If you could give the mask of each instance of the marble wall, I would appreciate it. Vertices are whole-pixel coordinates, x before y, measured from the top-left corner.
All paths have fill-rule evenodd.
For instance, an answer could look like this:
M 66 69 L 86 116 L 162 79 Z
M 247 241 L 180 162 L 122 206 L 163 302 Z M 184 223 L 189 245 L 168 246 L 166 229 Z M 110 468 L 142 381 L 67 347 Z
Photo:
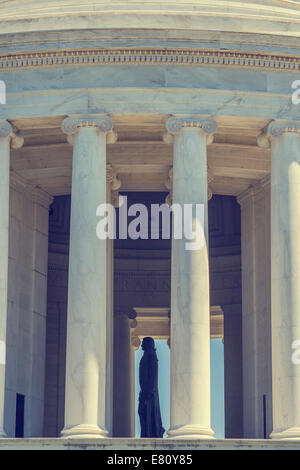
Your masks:
M 47 277 L 48 253 L 48 209 L 51 198 L 44 192 L 36 188 L 29 188 L 12 173 L 11 177 L 10 200 L 10 225 L 9 248 L 7 343 L 6 389 L 5 398 L 5 429 L 9 437 L 15 437 L 16 407 L 16 394 L 23 394 L 25 398 L 24 434 L 26 437 L 41 436 L 43 432 L 45 353 Z
M 268 437 L 273 429 L 272 420 L 272 364 L 271 341 L 271 299 L 270 272 L 271 268 L 270 235 L 270 181 L 268 177 L 241 194 L 238 199 L 241 206 L 242 220 L 242 280 L 243 302 L 243 372 L 244 394 L 243 412 L 244 418 L 244 438 L 261 438 Z
M 64 425 L 65 376 L 66 364 L 67 301 L 68 283 L 68 260 L 70 220 L 70 196 L 55 198 L 51 208 L 49 220 L 49 253 L 48 276 L 47 332 L 46 339 L 46 364 L 45 399 L 44 435 L 48 437 L 54 436 L 58 436 Z

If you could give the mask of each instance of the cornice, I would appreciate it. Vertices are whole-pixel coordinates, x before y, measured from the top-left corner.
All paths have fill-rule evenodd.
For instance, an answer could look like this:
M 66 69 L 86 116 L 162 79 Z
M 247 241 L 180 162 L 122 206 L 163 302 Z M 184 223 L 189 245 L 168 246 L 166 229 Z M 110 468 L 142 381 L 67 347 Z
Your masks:
M 10 170 L 10 187 L 18 191 L 25 192 L 34 204 L 40 205 L 48 209 L 53 201 L 53 197 L 43 189 L 35 185 L 27 180 L 21 175 L 13 170 Z
M 24 177 L 17 173 L 13 170 L 10 170 L 10 187 L 16 190 L 27 190 L 30 192 L 32 191 L 33 187 L 34 186 L 27 181 Z
M 121 0 L 108 2 L 103 0 L 53 0 L 46 2 L 42 0 L 8 0 L 1 3 L 0 29 L 3 34 L 10 33 L 22 33 L 34 31 L 52 31 L 82 29 L 87 30 L 91 28 L 105 29 L 130 29 L 139 28 L 141 24 L 145 30 L 156 28 L 165 30 L 182 29 L 188 30 L 192 29 L 208 31 L 222 31 L 235 32 L 246 31 L 253 33 L 283 35 L 299 35 L 299 28 L 300 6 L 298 1 L 288 0 L 217 0 L 213 2 L 206 0 L 170 0 L 166 1 L 158 0 Z
M 54 198 L 50 194 L 38 187 L 34 187 L 32 191 L 32 201 L 36 204 L 40 205 L 48 210 L 50 205 L 52 204 Z
M 254 186 L 250 186 L 250 187 L 241 193 L 236 197 L 236 199 L 238 203 L 241 207 L 244 207 L 255 201 L 255 191 L 256 193 Z
M 259 51 L 263 54 L 294 54 L 299 55 L 299 36 L 278 36 L 270 34 L 264 34 L 240 32 L 210 31 L 190 29 L 186 30 L 180 29 L 165 30 L 161 29 L 146 29 L 142 28 L 126 29 L 122 28 L 108 29 L 91 28 L 87 30 L 74 29 L 70 30 L 25 32 L 13 34 L 0 34 L 0 54 L 17 53 L 17 51 L 38 52 L 42 50 L 54 51 L 106 48 L 123 48 L 126 44 L 126 48 L 145 48 L 202 49 L 206 48 L 216 50 L 247 52 Z
M 300 70 L 300 55 L 280 54 L 269 54 L 257 52 L 225 51 L 214 49 L 184 48 L 137 48 L 117 48 L 71 49 L 51 51 L 24 52 L 5 54 L 0 54 L 0 70 L 46 68 L 65 66 L 79 66 L 108 65 L 112 66 L 133 65 L 152 66 L 156 65 L 193 66 L 218 66 L 230 68 L 263 69 L 267 69 L 283 71 L 293 71 Z
M 259 181 L 255 184 L 251 186 L 246 190 L 241 193 L 236 197 L 237 201 L 241 206 L 242 207 L 246 207 L 246 206 L 259 200 L 266 195 L 270 193 L 270 173 L 263 178 L 263 179 Z

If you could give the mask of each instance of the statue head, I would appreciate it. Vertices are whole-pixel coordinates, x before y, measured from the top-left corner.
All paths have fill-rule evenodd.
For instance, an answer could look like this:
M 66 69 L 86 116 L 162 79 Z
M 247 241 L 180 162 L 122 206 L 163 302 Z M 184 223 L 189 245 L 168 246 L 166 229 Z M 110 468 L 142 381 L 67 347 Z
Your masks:
M 155 344 L 153 338 L 149 337 L 145 337 L 142 342 L 142 344 L 141 346 L 144 351 L 155 351 Z

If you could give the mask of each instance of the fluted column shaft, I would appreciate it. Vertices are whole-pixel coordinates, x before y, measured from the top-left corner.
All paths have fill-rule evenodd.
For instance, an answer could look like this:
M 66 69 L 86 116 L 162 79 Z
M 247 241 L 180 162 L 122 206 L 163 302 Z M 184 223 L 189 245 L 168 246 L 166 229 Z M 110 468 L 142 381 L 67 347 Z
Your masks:
M 273 431 L 270 437 L 278 439 L 300 439 L 300 365 L 294 363 L 292 358 L 294 341 L 300 341 L 300 243 L 299 239 L 300 229 L 300 123 L 295 122 L 275 121 L 268 126 L 267 136 L 271 143 L 271 307 L 272 339 L 272 374 L 273 396 Z
M 185 204 L 193 204 L 193 222 L 202 233 L 203 242 L 200 248 L 195 250 L 187 250 L 186 239 L 174 239 L 174 232 L 172 244 L 171 293 L 171 427 L 167 435 L 172 438 L 212 438 L 210 406 L 210 315 L 209 282 L 208 237 L 207 208 L 207 137 L 216 130 L 216 123 L 211 120 L 170 118 L 167 122 L 167 130 L 174 135 L 173 194 L 173 204 L 179 204 L 183 209 Z M 195 218 L 196 204 L 204 205 L 204 223 Z
M 10 153 L 10 137 L 0 138 L 0 251 L 1 255 L 0 272 L 0 437 L 5 437 L 6 435 L 4 429 L 4 411 L 5 389 L 5 369 L 6 330 L 7 318 L 7 291 L 8 269 L 8 264 L 9 214 L 9 175 Z
M 7 298 L 8 276 L 8 255 L 9 233 L 9 199 L 10 153 L 10 145 L 15 148 L 21 147 L 23 143 L 22 137 L 16 136 L 13 132 L 12 126 L 6 121 L 0 121 L 0 253 L 1 257 L 0 268 L 0 437 L 5 437 L 4 424 L 5 381 L 6 361 L 6 336 L 7 314 Z
M 106 134 L 112 129 L 112 120 L 108 117 L 99 118 L 88 117 L 81 119 L 66 119 L 62 127 L 65 133 L 73 136 L 73 158 L 69 268 L 67 336 L 65 426 L 61 436 L 66 437 L 103 437 L 107 435 L 105 419 L 106 355 L 107 293 L 107 245 L 106 240 L 99 240 L 96 235 L 96 210 L 99 204 L 106 203 Z
M 114 317 L 114 339 L 115 345 L 114 368 L 114 437 L 134 437 L 134 416 L 135 412 L 134 395 L 134 350 L 131 341 L 131 325 L 133 312 L 126 313 L 117 308 Z

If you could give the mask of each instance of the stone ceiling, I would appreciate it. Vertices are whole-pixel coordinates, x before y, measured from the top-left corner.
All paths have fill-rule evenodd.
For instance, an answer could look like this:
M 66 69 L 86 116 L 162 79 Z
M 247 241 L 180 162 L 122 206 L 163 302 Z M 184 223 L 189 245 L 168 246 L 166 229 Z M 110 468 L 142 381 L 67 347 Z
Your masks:
M 126 191 L 167 191 L 165 184 L 173 157 L 173 146 L 162 141 L 168 115 L 157 114 L 121 115 L 116 114 L 111 116 L 114 122 L 114 127 L 118 135 L 117 143 L 108 145 L 108 161 L 114 168 L 122 182 L 121 190 Z M 214 194 L 237 195 L 270 173 L 270 151 L 257 146 L 256 140 L 262 129 L 268 124 L 269 120 L 229 117 L 217 117 L 218 127 L 213 144 L 208 146 L 208 164 L 215 176 L 211 185 Z M 25 139 L 23 148 L 12 151 L 11 168 L 31 183 L 39 186 L 52 195 L 62 195 L 71 193 L 72 149 L 60 127 L 65 116 L 44 118 L 18 119 L 10 122 L 20 130 Z

